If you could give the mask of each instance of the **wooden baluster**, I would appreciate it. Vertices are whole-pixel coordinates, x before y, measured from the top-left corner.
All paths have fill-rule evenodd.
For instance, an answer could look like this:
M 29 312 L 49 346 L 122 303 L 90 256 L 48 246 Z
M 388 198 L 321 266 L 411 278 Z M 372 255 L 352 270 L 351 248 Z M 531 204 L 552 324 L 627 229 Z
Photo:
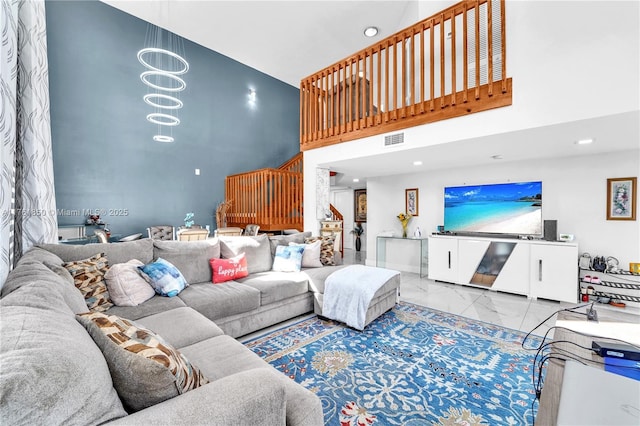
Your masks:
M 440 107 L 441 109 L 445 107 L 445 41 L 444 23 L 445 24 L 444 18 L 444 14 L 441 14 L 440 17 Z
M 355 128 L 356 130 L 360 128 L 360 113 L 361 95 L 360 84 L 361 80 L 360 73 L 360 57 L 359 54 L 356 58 L 355 77 L 354 75 L 355 81 L 355 109 L 354 107 L 355 113 Z
M 397 36 L 394 36 L 393 41 L 393 52 L 394 50 L 393 59 L 394 79 L 393 102 L 393 106 L 392 119 L 395 120 L 397 119 L 398 99 L 398 89 L 397 85 L 398 81 L 398 66 L 397 62 L 398 58 L 397 56 L 398 47 L 398 43 Z
M 434 30 L 435 22 L 433 18 L 430 21 L 430 111 L 434 111 L 435 107 L 434 102 L 435 80 L 434 71 L 435 69 L 434 64 L 435 60 L 434 49 Z
M 334 136 L 334 126 L 335 124 L 333 118 L 334 113 L 333 108 L 335 100 L 334 97 L 334 93 L 333 89 L 335 68 L 333 66 L 329 73 L 328 86 L 328 90 L 327 94 L 328 98 L 328 103 L 327 101 L 328 106 L 327 123 L 329 130 L 329 136 Z
M 451 88 L 451 106 L 456 106 L 456 34 L 455 25 L 456 15 L 454 9 L 451 12 L 451 59 L 451 79 L 452 83 Z
M 410 90 L 409 99 L 410 109 L 410 113 L 413 117 L 415 114 L 415 38 L 415 25 L 411 30 L 411 34 L 410 65 Z
M 389 64 L 390 44 L 388 41 L 385 51 L 385 98 L 386 106 L 384 114 L 385 122 L 389 122 L 389 111 L 391 104 L 389 96 L 389 79 L 390 81 L 389 72 Z
M 463 101 L 464 103 L 468 102 L 468 42 L 467 7 L 466 1 L 463 5 Z
M 300 105 L 299 116 L 299 133 L 300 143 L 302 144 L 306 143 L 304 131 L 305 126 L 304 119 L 305 104 L 304 95 L 305 91 L 304 82 L 301 82 L 300 86 L 299 95 L 300 96 L 299 101 Z
M 382 102 L 381 103 L 382 95 L 382 57 L 381 59 L 383 49 L 380 47 L 378 48 L 377 63 L 377 68 L 378 70 L 376 82 L 377 84 L 377 104 L 376 123 L 380 125 L 382 118 L 382 112 L 381 108 Z
M 488 89 L 488 96 L 493 96 L 493 80 L 494 82 L 493 73 L 493 47 L 492 10 L 492 0 L 487 0 L 487 26 L 488 56 L 487 60 L 488 70 L 488 75 L 487 79 Z
M 420 46 L 421 46 L 420 53 L 420 112 L 422 115 L 425 111 L 425 86 L 424 88 L 425 82 L 425 77 L 424 73 L 425 67 L 425 61 L 424 54 L 425 48 L 424 41 L 425 29 L 424 24 L 421 24 L 420 29 L 420 41 L 421 39 Z
M 406 95 L 407 88 L 407 83 L 406 79 L 407 73 L 406 67 L 407 63 L 406 52 L 406 45 L 407 39 L 405 33 L 403 33 L 400 41 L 401 53 L 401 98 L 400 107 L 401 105 L 400 114 L 401 118 L 406 118 L 407 94 Z
M 352 65 L 351 58 L 347 64 L 348 78 L 347 86 L 349 90 L 345 94 L 347 102 L 347 108 L 345 111 L 345 119 L 347 123 L 347 132 L 353 132 L 352 113 L 352 106 L 353 108 L 352 101 L 353 95 L 352 72 Z
M 365 122 L 366 123 L 372 126 L 374 125 L 373 99 L 374 72 L 374 66 L 373 62 L 374 50 L 372 49 L 369 56 L 369 63 L 370 75 L 367 81 L 367 86 L 369 94 L 369 102 L 367 114 L 367 118 Z

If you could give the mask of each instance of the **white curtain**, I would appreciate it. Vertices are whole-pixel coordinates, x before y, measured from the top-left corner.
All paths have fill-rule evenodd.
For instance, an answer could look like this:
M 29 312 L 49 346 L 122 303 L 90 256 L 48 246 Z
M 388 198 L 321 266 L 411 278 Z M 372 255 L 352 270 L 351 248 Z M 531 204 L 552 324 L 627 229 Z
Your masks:
M 2 138 L 0 148 L 0 289 L 4 283 L 7 275 L 23 253 L 37 243 L 54 242 L 57 238 L 57 221 L 54 189 L 50 123 L 45 4 L 44 0 L 2 0 L 0 17 L 0 91 L 2 102 L 0 106 L 0 134 Z

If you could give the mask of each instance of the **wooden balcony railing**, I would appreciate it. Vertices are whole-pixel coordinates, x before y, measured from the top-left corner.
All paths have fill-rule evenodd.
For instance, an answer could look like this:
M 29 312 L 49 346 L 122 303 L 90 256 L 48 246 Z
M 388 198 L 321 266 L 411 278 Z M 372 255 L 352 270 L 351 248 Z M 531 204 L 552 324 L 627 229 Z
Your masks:
M 505 0 L 464 0 L 302 80 L 300 88 L 300 143 L 302 151 L 369 136 L 509 105 L 513 102 L 511 78 L 506 77 Z
M 248 224 L 255 224 L 260 225 L 260 231 L 281 231 L 287 229 L 303 230 L 303 157 L 301 152 L 282 165 L 279 169 L 267 168 L 229 176 L 225 180 L 225 200 L 232 200 L 231 206 L 228 210 L 226 215 L 228 227 L 239 227 L 243 228 Z

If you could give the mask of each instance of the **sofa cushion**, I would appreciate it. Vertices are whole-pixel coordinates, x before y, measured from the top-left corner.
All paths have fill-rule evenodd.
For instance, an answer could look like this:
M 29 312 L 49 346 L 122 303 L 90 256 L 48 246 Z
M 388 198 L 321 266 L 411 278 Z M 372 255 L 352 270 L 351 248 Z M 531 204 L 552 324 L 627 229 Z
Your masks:
M 209 260 L 211 267 L 213 276 L 212 280 L 214 284 L 222 283 L 239 278 L 246 277 L 249 273 L 245 254 L 241 253 L 240 255 L 233 257 L 229 259 L 213 258 Z
M 84 297 L 89 310 L 102 312 L 110 308 L 113 304 L 110 299 L 104 276 L 108 269 L 108 262 L 106 257 L 103 253 L 99 253 L 89 258 L 70 262 L 65 262 L 63 265 L 70 273 L 73 277 L 75 286 L 80 290 Z
M 305 238 L 311 237 L 312 233 L 309 231 L 305 232 L 300 232 L 292 234 L 282 235 L 277 235 L 269 236 L 271 254 L 274 257 L 277 246 L 282 245 L 286 246 L 290 243 L 295 243 L 300 244 L 305 243 Z
M 298 245 L 304 248 L 301 266 L 305 268 L 318 268 L 323 266 L 323 265 L 320 259 L 321 249 L 321 241 L 316 241 L 309 244 L 300 244 L 291 242 L 289 245 Z
M 302 259 L 304 247 L 300 246 L 278 246 L 273 261 L 272 270 L 278 272 L 299 272 L 301 268 Z
M 53 264 L 45 260 L 43 264 L 57 276 L 56 280 L 57 280 L 59 284 L 58 288 L 70 309 L 75 313 L 82 313 L 88 311 L 88 307 L 81 291 L 76 287 L 74 278 L 68 270 L 61 264 Z M 37 278 L 40 280 L 46 279 L 42 274 Z
M 67 308 L 61 296 L 49 290 L 44 297 L 46 287 L 37 281 L 4 297 L 0 302 L 0 375 L 1 391 L 0 418 L 5 425 L 30 424 L 99 424 L 127 415 L 113 386 L 111 376 L 103 355 L 83 327 L 76 321 L 73 313 Z M 42 298 L 33 292 L 33 286 L 42 286 Z
M 181 272 L 188 283 L 200 283 L 212 280 L 212 272 L 210 268 L 209 259 L 214 258 L 220 258 L 220 246 L 218 238 L 199 241 L 154 241 L 153 246 L 154 259 L 162 258 L 168 261 L 177 267 Z
M 175 296 L 181 292 L 188 284 L 180 270 L 171 263 L 159 257 L 155 262 L 150 263 L 146 265 L 137 266 L 145 280 L 154 288 L 156 293 L 164 296 L 171 297 Z
M 147 264 L 153 260 L 153 240 L 146 238 L 129 242 L 111 243 L 104 243 L 80 245 L 60 244 L 43 244 L 38 246 L 60 257 L 65 262 L 75 261 L 90 257 L 98 253 L 104 253 L 112 264 L 123 263 L 133 259 L 137 259 Z
M 106 312 L 107 314 L 120 316 L 128 319 L 135 320 L 151 315 L 186 306 L 186 304 L 178 297 L 169 298 L 164 296 L 156 295 L 155 296 L 143 303 L 135 307 L 123 306 L 114 306 L 107 311 Z
M 332 273 L 349 265 L 338 265 L 336 266 L 326 266 L 322 268 L 315 268 L 305 269 L 301 272 L 308 278 L 309 291 L 316 293 L 324 293 L 324 284 L 327 277 Z
M 283 300 L 309 291 L 308 284 L 308 278 L 306 274 L 301 272 L 277 272 L 272 271 L 253 274 L 245 278 L 236 281 L 252 287 L 260 291 L 262 306 Z
M 228 259 L 236 256 L 241 253 L 245 253 L 248 267 L 249 274 L 271 270 L 272 264 L 272 257 L 270 248 L 268 235 L 264 235 L 251 236 L 220 237 L 220 244 L 221 256 Z
M 332 266 L 336 264 L 334 257 L 334 249 L 335 235 L 326 235 L 324 236 L 316 236 L 307 238 L 305 241 L 306 244 L 310 244 L 317 241 L 321 241 L 321 248 L 320 259 L 322 264 L 326 266 Z
M 189 362 L 187 358 L 157 334 L 140 326 L 133 322 L 113 315 L 108 315 L 98 312 L 77 315 L 78 320 L 87 330 L 103 353 L 112 375 L 114 386 L 126 406 L 133 411 L 137 411 L 184 393 L 209 382 L 198 368 Z
M 105 275 L 105 279 L 110 297 L 114 304 L 120 306 L 136 306 L 155 296 L 155 290 L 141 275 L 138 267 L 145 265 L 137 259 L 133 259 L 125 263 L 116 264 L 111 266 Z
M 190 307 L 181 307 L 141 318 L 135 321 L 136 323 L 161 335 L 165 340 L 178 349 L 224 333 L 215 323 Z
M 230 281 L 222 285 L 214 285 L 210 283 L 193 284 L 186 288 L 179 296 L 187 306 L 191 307 L 211 320 L 247 312 L 256 309 L 260 306 L 260 291 L 249 286 L 238 283 L 234 281 Z

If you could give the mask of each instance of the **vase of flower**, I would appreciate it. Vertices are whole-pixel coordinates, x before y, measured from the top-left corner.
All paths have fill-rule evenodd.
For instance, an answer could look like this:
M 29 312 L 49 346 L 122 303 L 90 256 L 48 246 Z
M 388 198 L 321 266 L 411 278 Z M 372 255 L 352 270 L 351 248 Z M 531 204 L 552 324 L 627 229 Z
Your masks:
M 407 227 L 409 222 L 412 217 L 412 215 L 407 213 L 399 213 L 397 217 L 398 219 L 401 223 L 403 231 L 402 238 L 407 238 Z
M 355 235 L 355 248 L 358 253 L 361 249 L 361 240 L 360 236 L 363 234 L 364 230 L 360 222 L 356 222 L 356 226 L 354 228 L 351 232 Z

